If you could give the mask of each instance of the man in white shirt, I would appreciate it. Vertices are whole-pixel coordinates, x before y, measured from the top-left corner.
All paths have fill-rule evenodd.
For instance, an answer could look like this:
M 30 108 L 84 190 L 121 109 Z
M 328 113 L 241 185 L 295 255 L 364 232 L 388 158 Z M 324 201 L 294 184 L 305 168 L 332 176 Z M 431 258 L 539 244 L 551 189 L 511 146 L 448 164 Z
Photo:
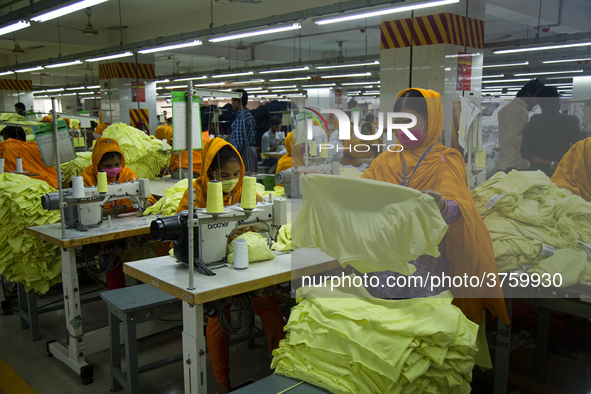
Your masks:
M 521 145 L 523 129 L 529 120 L 529 116 L 528 112 L 532 110 L 536 103 L 536 94 L 543 88 L 543 84 L 537 79 L 526 83 L 521 90 L 517 93 L 516 98 L 500 110 L 498 115 L 499 125 L 499 142 L 500 152 L 497 165 L 498 170 L 508 172 L 513 169 L 520 170 L 529 170 L 530 163 L 522 157 L 520 149 Z

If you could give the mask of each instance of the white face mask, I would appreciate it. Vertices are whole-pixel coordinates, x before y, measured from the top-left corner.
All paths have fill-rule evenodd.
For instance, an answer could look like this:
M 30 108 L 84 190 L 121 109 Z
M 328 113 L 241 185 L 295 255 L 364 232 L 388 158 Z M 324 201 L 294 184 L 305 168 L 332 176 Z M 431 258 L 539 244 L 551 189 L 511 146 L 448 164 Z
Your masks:
M 224 193 L 227 193 L 233 190 L 239 180 L 239 178 L 234 178 L 236 179 L 226 180 L 222 181 L 222 189 Z

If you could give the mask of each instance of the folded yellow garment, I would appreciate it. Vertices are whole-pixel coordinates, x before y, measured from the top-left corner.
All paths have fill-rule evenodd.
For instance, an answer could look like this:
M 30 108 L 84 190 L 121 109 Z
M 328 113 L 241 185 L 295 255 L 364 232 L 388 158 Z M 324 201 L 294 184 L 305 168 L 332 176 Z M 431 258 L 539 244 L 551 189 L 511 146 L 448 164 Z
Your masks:
M 281 227 L 278 233 L 277 242 L 273 243 L 272 248 L 273 250 L 282 251 L 288 251 L 292 249 L 291 225 L 291 221 Z
M 542 279 L 542 275 L 547 273 L 551 275 L 552 279 L 548 279 L 552 282 L 553 276 L 559 274 L 562 282 L 560 287 L 568 287 L 578 283 L 581 275 L 585 269 L 589 264 L 589 256 L 585 251 L 566 249 L 559 250 L 553 255 L 541 261 L 538 265 L 531 268 L 526 272 L 531 275 L 535 273 L 539 275 Z M 542 280 L 547 283 L 543 278 Z
M 293 225 L 293 242 L 300 247 L 316 247 L 339 261 L 342 266 L 351 265 L 360 272 L 393 271 L 406 275 L 414 273 L 417 268 L 407 263 L 425 254 L 435 257 L 440 257 L 438 246 L 446 232 L 448 227 L 432 197 L 410 188 L 379 181 L 328 175 L 312 174 L 300 177 L 303 200 L 301 209 Z
M 70 161 L 65 163 L 61 164 L 60 168 L 63 174 L 62 179 L 62 185 L 67 188 L 71 187 L 71 181 L 72 177 L 83 174 L 84 169 L 92 164 L 92 152 L 76 152 L 76 159 Z
M 267 243 L 267 239 L 260 234 L 253 232 L 246 232 L 230 242 L 228 252 L 228 262 L 233 265 L 234 259 L 234 243 L 236 239 L 245 239 L 248 244 L 248 252 L 249 262 L 266 261 L 274 259 L 275 255 L 270 249 Z
M 293 309 L 288 323 L 285 328 L 288 334 L 273 353 L 274 357 L 272 365 L 276 373 L 306 381 L 336 393 L 469 393 L 478 331 L 478 326 L 470 321 L 453 305 L 450 293 L 446 292 L 435 297 L 395 301 L 372 298 L 364 288 L 339 286 L 332 291 L 329 286 L 320 288 L 306 287 L 298 289 L 298 304 Z
M 41 197 L 45 194 L 56 191 L 45 182 L 21 175 L 6 173 L 0 173 L 0 223 L 4 224 L 0 228 L 0 273 L 12 281 L 24 284 L 26 291 L 34 290 L 40 294 L 45 294 L 53 284 L 61 283 L 61 264 L 59 248 L 25 234 L 26 227 L 44 225 L 59 222 L 60 218 L 60 211 L 45 211 L 41 205 Z
M 166 189 L 163 198 L 159 199 L 155 204 L 144 211 L 143 215 L 156 214 L 161 214 L 164 216 L 170 216 L 176 214 L 180 202 L 184 194 L 188 188 L 188 179 L 183 179 L 172 186 Z

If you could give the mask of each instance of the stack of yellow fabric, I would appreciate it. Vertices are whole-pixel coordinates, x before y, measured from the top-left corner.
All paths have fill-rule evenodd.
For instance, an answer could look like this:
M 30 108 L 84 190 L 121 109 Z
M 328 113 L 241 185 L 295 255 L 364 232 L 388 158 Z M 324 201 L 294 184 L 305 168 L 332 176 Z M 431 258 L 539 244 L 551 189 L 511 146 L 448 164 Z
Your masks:
M 20 125 L 24 130 L 27 136 L 33 135 L 33 131 L 31 126 L 42 124 L 42 122 L 30 121 L 25 121 L 24 117 L 15 113 L 5 113 L 0 116 L 0 121 L 8 122 L 13 123 Z M 4 129 L 6 126 L 0 124 L 0 130 Z
M 81 175 L 85 168 L 92 164 L 92 152 L 77 152 L 76 154 L 77 158 L 68 162 L 61 164 L 60 168 L 63 174 L 62 179 L 62 185 L 65 187 L 70 187 L 72 177 L 77 175 Z
M 188 179 L 183 179 L 172 186 L 166 189 L 163 198 L 159 199 L 155 204 L 144 211 L 143 215 L 157 214 L 161 214 L 164 216 L 170 216 L 176 214 L 180 202 L 184 194 L 188 188 Z
M 556 250 L 566 249 L 580 251 L 575 255 L 584 260 L 584 267 L 578 282 L 591 282 L 591 263 L 587 259 L 584 246 L 580 242 L 591 243 L 591 204 L 567 190 L 556 187 L 542 171 L 526 172 L 512 171 L 508 174 L 500 172 L 471 192 L 474 201 L 491 235 L 498 269 L 503 272 L 519 269 L 523 266 L 531 266 L 534 272 L 539 272 L 536 266 L 553 254 Z M 554 263 L 550 266 L 557 267 Z
M 288 334 L 273 353 L 274 357 L 271 367 L 279 374 L 303 380 L 336 393 L 469 393 L 478 331 L 478 325 L 467 319 L 459 309 L 451 304 L 452 298 L 448 291 L 436 297 L 404 300 L 385 300 L 372 298 L 363 287 L 350 287 L 340 286 L 331 292 L 330 286 L 321 288 L 305 287 L 298 290 L 298 305 L 292 309 L 289 321 L 285 328 Z
M 16 174 L 2 173 L 0 177 L 0 223 L 4 224 L 0 228 L 0 273 L 13 282 L 23 283 L 27 291 L 34 290 L 38 293 L 43 294 L 47 292 L 51 286 L 61 281 L 61 264 L 59 248 L 25 234 L 26 227 L 50 224 L 60 221 L 60 211 L 45 211 L 41 205 L 41 197 L 45 194 L 56 191 L 45 182 Z
M 162 153 L 162 141 L 157 140 L 152 136 L 148 136 L 140 130 L 122 123 L 116 123 L 106 128 L 103 133 L 103 137 L 113 138 L 118 142 L 125 156 L 125 162 L 126 166 L 133 170 L 139 177 L 152 179 L 156 178 L 163 168 L 168 166 L 170 161 L 170 155 L 166 155 Z
M 283 252 L 284 251 L 290 251 L 292 248 L 291 224 L 291 222 L 288 222 L 288 223 L 282 226 L 278 232 L 277 241 L 273 243 L 272 248 L 274 250 Z

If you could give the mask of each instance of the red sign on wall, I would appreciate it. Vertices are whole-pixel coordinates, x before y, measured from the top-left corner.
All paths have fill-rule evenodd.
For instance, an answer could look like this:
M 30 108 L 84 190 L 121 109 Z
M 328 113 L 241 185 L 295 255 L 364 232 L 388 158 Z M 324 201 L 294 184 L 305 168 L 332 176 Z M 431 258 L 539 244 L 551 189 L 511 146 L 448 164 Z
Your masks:
M 145 82 L 132 82 L 131 84 L 132 102 L 146 102 L 145 89 Z
M 457 90 L 464 91 L 471 91 L 471 75 L 472 57 L 470 54 L 462 53 L 458 53 L 457 78 Z

